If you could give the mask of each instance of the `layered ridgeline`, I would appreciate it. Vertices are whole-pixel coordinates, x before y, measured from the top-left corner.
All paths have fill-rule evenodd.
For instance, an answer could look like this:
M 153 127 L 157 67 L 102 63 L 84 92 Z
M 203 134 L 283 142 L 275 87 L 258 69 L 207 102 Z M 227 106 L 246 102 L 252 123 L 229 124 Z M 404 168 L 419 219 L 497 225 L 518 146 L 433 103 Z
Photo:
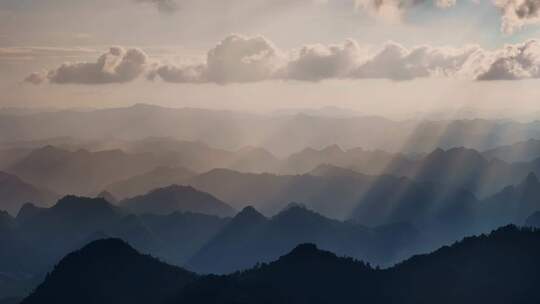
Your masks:
M 300 243 L 310 242 L 331 251 L 369 261 L 376 264 L 389 264 L 400 260 L 420 250 L 420 232 L 410 225 L 406 224 L 397 224 L 379 227 L 371 229 L 351 222 L 342 222 L 326 218 L 301 206 L 292 205 L 269 219 L 251 207 L 245 208 L 230 221 L 218 234 L 207 242 L 187 263 L 185 267 L 204 273 L 227 273 L 251 267 L 258 262 L 270 261 L 285 253 L 291 248 Z
M 28 202 L 32 202 L 35 204 L 42 206 L 50 206 L 58 197 L 56 194 L 46 189 L 35 186 L 22 180 L 17 176 L 0 171 L 0 210 L 8 211 L 11 215 L 16 215 L 22 205 Z
M 70 150 L 49 146 L 32 150 L 9 165 L 0 168 L 42 188 L 46 188 L 62 194 L 93 195 L 105 189 L 120 199 L 141 195 L 151 190 L 175 184 L 194 185 L 198 188 L 205 186 L 204 178 L 216 168 L 228 169 L 237 172 L 261 175 L 265 172 L 287 177 L 314 172 L 318 167 L 328 165 L 339 167 L 374 176 L 385 175 L 404 176 L 414 180 L 445 185 L 449 188 L 463 188 L 481 197 L 487 196 L 510 184 L 515 184 L 526 177 L 530 171 L 540 175 L 540 155 L 532 157 L 536 150 L 532 146 L 530 152 L 520 152 L 523 148 L 501 147 L 501 150 L 510 149 L 512 157 L 505 157 L 504 153 L 484 152 L 463 148 L 454 148 L 447 150 L 437 149 L 429 153 L 413 156 L 400 153 L 391 153 L 378 150 L 366 150 L 359 148 L 343 149 L 334 144 L 320 149 L 307 148 L 283 158 L 278 158 L 262 148 L 244 148 L 232 151 L 213 148 L 202 143 L 181 141 L 169 138 L 150 138 L 140 141 L 112 143 L 98 145 L 117 149 L 98 151 L 82 149 Z M 521 161 L 511 163 L 496 158 L 500 153 L 502 158 Z M 529 147 L 534 140 L 515 145 Z
M 179 167 L 171 168 L 158 168 L 132 178 L 110 184 L 104 187 L 116 197 L 123 198 L 144 194 L 156 187 L 165 187 L 172 184 L 191 185 L 198 189 L 209 193 L 239 209 L 251 204 L 266 213 L 275 213 L 291 201 L 300 202 L 328 216 L 343 219 L 348 218 L 361 198 L 380 181 L 391 179 L 386 175 L 409 178 L 407 183 L 436 184 L 439 196 L 452 196 L 461 189 L 470 192 L 479 198 L 483 199 L 496 193 L 506 186 L 520 183 L 531 173 L 540 174 L 540 160 L 536 159 L 529 162 L 510 163 L 486 157 L 478 151 L 462 148 L 457 148 L 444 151 L 439 149 L 413 160 L 402 156 L 380 156 L 386 160 L 379 162 L 374 158 L 377 153 L 363 152 L 372 156 L 350 158 L 352 162 L 342 161 L 351 153 L 356 154 L 360 152 L 344 151 L 335 146 L 327 149 L 301 153 L 309 156 L 294 156 L 292 161 L 285 160 L 286 166 L 305 166 L 305 170 L 299 174 L 279 174 L 244 172 L 227 169 L 215 169 L 199 174 Z M 335 202 L 329 207 L 328 200 Z M 303 159 L 314 158 L 313 162 Z M 372 166 L 379 167 L 376 171 Z
M 151 170 L 159 163 L 152 154 L 129 154 L 119 150 L 114 150 L 94 152 L 82 149 L 75 151 L 71 151 L 50 146 L 45 147 L 34 150 L 24 158 L 9 166 L 6 170 L 32 183 L 51 189 L 57 193 L 83 195 L 88 195 L 102 190 L 104 186 L 112 182 Z
M 261 261 L 269 261 L 275 259 L 297 244 L 307 242 L 314 242 L 323 248 L 377 263 L 390 263 L 404 258 L 418 250 L 419 232 L 408 224 L 382 226 L 377 228 L 369 228 L 350 222 L 342 222 L 329 219 L 299 206 L 293 205 L 271 218 L 266 217 L 249 207 L 232 218 L 226 218 L 189 212 L 175 212 L 167 215 L 147 214 L 134 215 L 130 210 L 113 205 L 104 199 L 67 196 L 60 200 L 52 208 L 40 208 L 30 204 L 25 204 L 16 218 L 4 214 L 0 228 L 0 272 L 11 278 L 19 278 L 17 284 L 12 280 L 0 280 L 0 293 L 6 297 L 22 295 L 63 256 L 93 240 L 111 237 L 116 237 L 125 240 L 138 250 L 156 256 L 165 261 L 199 272 L 223 273 L 251 267 Z
M 481 151 L 531 138 L 540 138 L 540 125 L 536 122 L 524 123 L 502 120 L 484 120 L 480 119 L 431 121 L 417 120 L 395 121 L 381 117 L 354 115 L 331 117 L 311 113 L 266 115 L 187 108 L 178 109 L 139 104 L 131 107 L 88 111 L 67 110 L 21 115 L 6 113 L 0 116 L 0 131 L 0 137 L 5 141 L 17 141 L 41 139 L 66 136 L 83 139 L 114 138 L 125 140 L 137 140 L 149 137 L 171 137 L 204 142 L 212 146 L 234 151 L 246 146 L 258 146 L 264 148 L 277 155 L 287 155 L 301 150 L 307 147 L 322 148 L 334 143 L 344 147 L 364 147 L 368 149 L 382 149 L 387 151 L 428 152 L 437 147 L 446 148 L 463 146 L 476 149 Z M 144 122 L 140 124 L 133 124 L 134 120 Z
M 70 196 L 63 198 L 52 208 L 40 208 L 30 204 L 24 205 L 16 218 L 5 216 L 0 239 L 3 257 L 0 272 L 19 279 L 19 286 L 30 286 L 61 257 L 92 240 L 108 237 L 120 237 L 142 252 L 149 253 L 171 263 L 202 273 L 226 273 L 251 267 L 258 262 L 267 262 L 275 259 L 297 244 L 311 242 L 324 249 L 379 265 L 391 265 L 416 253 L 427 251 L 470 234 L 488 231 L 494 227 L 511 223 L 523 224 L 527 217 L 540 209 L 540 184 L 534 174 L 530 174 L 521 184 L 503 189 L 499 194 L 484 200 L 476 200 L 468 191 L 459 191 L 452 195 L 441 196 L 434 184 L 416 183 L 403 178 L 385 177 L 377 179 L 377 183 L 358 204 L 351 220 L 341 221 L 328 218 L 299 204 L 290 204 L 273 216 L 265 216 L 252 207 L 245 208 L 232 218 L 215 216 L 224 203 L 209 195 L 189 187 L 173 186 L 157 190 L 158 196 L 153 192 L 135 200 L 148 209 L 136 211 L 128 209 L 130 200 L 114 205 L 102 198 L 94 199 Z M 336 178 L 333 184 L 343 186 L 343 179 L 358 176 L 355 172 L 328 167 L 317 173 Z M 14 286 L 13 280 L 2 280 L 0 290 L 7 295 L 20 295 L 22 289 Z M 320 176 L 311 175 L 302 177 L 309 181 L 319 181 Z M 213 202 L 219 209 L 207 208 L 207 202 Z M 204 216 L 193 211 L 210 213 Z M 369 223 L 372 227 L 367 227 L 362 223 Z M 20 273 L 30 274 L 30 278 Z
M 350 258 L 343 258 L 310 244 L 300 245 L 274 262 L 259 265 L 249 270 L 223 276 L 198 276 L 175 267 L 164 264 L 148 256 L 142 255 L 121 241 L 113 239 L 97 241 L 65 257 L 38 288 L 21 303 L 26 304 L 57 303 L 118 303 L 127 301 L 131 303 L 309 303 L 356 303 L 360 300 L 369 303 L 501 303 L 538 303 L 540 296 L 537 292 L 540 248 L 540 232 L 508 226 L 486 235 L 467 238 L 449 247 L 444 247 L 430 254 L 415 257 L 388 269 L 381 270 Z

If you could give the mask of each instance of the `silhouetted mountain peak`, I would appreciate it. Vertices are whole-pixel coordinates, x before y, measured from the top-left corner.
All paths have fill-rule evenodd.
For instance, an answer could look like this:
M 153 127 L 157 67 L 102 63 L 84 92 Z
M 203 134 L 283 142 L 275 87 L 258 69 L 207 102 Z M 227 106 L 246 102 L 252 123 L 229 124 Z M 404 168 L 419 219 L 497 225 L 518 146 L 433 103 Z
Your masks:
M 252 206 L 248 206 L 244 208 L 232 219 L 233 224 L 234 223 L 258 223 L 263 222 L 267 220 L 267 218 L 253 207 Z
M 318 215 L 317 213 L 309 209 L 304 205 L 299 203 L 293 202 L 291 202 L 280 212 L 274 217 L 277 218 L 281 218 L 290 217 L 299 219 L 303 218 L 307 216 Z
M 144 195 L 137 196 L 130 199 L 124 200 L 121 204 L 133 211 L 137 213 L 148 213 L 167 214 L 178 211 L 185 212 L 189 211 L 206 214 L 224 216 L 229 216 L 234 214 L 235 210 L 227 204 L 208 193 L 197 190 L 191 186 L 175 185 L 171 185 L 163 188 L 156 189 Z
M 299 227 L 311 229 L 316 229 L 331 221 L 320 214 L 300 205 L 294 205 L 285 209 L 272 218 L 273 221 L 278 223 L 282 226 L 286 226 L 294 229 L 294 227 Z
M 294 255 L 301 256 L 318 254 L 320 251 L 317 246 L 316 244 L 310 243 L 304 243 L 306 244 L 301 244 L 294 248 L 288 255 Z
M 289 262 L 294 261 L 298 263 L 303 263 L 315 260 L 326 259 L 339 259 L 335 254 L 328 251 L 324 251 L 319 249 L 316 244 L 310 243 L 305 243 L 297 246 L 290 252 L 284 256 L 282 256 L 278 261 L 284 261 Z
M 116 238 L 110 238 L 106 239 L 100 239 L 92 242 L 87 245 L 80 250 L 80 254 L 85 254 L 96 257 L 100 257 L 105 258 L 112 255 L 123 256 L 138 254 L 138 252 L 134 249 L 126 242 L 120 239 Z
M 72 195 L 69 195 L 62 198 L 51 208 L 49 210 L 58 212 L 67 213 L 87 213 L 90 217 L 90 213 L 99 212 L 109 212 L 113 213 L 114 209 L 112 205 L 103 198 L 94 198 L 80 197 Z

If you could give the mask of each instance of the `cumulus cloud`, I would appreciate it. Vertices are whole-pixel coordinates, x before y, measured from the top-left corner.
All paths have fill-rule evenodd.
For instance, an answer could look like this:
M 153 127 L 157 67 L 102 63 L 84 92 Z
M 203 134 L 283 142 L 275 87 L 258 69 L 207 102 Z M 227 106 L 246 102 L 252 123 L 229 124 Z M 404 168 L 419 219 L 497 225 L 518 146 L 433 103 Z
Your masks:
M 328 79 L 386 79 L 402 81 L 418 78 L 439 77 L 479 80 L 512 80 L 532 78 L 540 78 L 540 41 L 532 40 L 519 44 L 509 45 L 497 50 L 486 50 L 473 44 L 461 47 L 438 47 L 423 45 L 409 48 L 394 42 L 389 42 L 374 51 L 369 51 L 353 40 L 348 40 L 341 44 L 326 45 L 318 44 L 304 46 L 296 50 L 286 52 L 278 50 L 272 43 L 262 37 L 250 38 L 235 35 L 226 39 L 209 52 L 207 64 L 178 66 L 163 65 L 154 70 L 154 76 L 169 82 L 212 82 L 217 83 L 261 81 L 273 79 L 307 81 L 318 81 Z
M 320 44 L 303 46 L 292 58 L 286 67 L 285 76 L 291 79 L 314 81 L 329 78 L 345 78 L 349 76 L 351 71 L 365 56 L 365 51 L 360 47 L 356 41 L 352 40 L 347 40 L 344 44 L 338 45 L 331 45 L 327 46 Z
M 510 34 L 526 25 L 540 23 L 540 0 L 495 0 L 495 5 L 500 9 L 502 16 L 502 21 L 501 30 L 506 33 Z
M 356 69 L 353 74 L 353 78 L 373 78 L 399 80 L 407 80 L 416 78 L 435 77 L 453 77 L 458 75 L 469 56 L 480 48 L 476 46 L 466 46 L 461 48 L 439 47 L 434 47 L 425 45 L 414 47 L 409 49 L 397 43 L 389 42 L 382 48 Z
M 250 82 L 266 80 L 274 77 L 285 62 L 285 58 L 277 48 L 268 40 L 262 36 L 250 37 L 235 34 L 227 37 L 207 53 L 206 63 L 192 66 L 181 66 L 177 67 L 168 65 L 161 66 L 151 72 L 151 78 L 158 76 L 166 81 L 175 82 L 211 82 L 220 83 L 243 82 Z
M 25 81 L 36 85 L 44 82 L 59 83 L 97 84 L 129 82 L 144 74 L 151 80 L 175 83 L 215 83 L 219 84 L 256 82 L 270 80 L 321 81 L 327 79 L 385 79 L 403 81 L 419 78 L 442 77 L 485 81 L 492 80 L 512 80 L 540 78 L 540 41 L 530 40 L 523 43 L 508 45 L 496 50 L 485 50 L 478 46 L 444 47 L 424 45 L 408 47 L 395 42 L 389 42 L 376 49 L 362 47 L 355 40 L 347 40 L 340 44 L 325 45 L 321 44 L 306 45 L 286 52 L 278 48 L 270 41 L 262 36 L 250 37 L 239 35 L 230 35 L 208 51 L 204 63 L 177 65 L 162 63 L 150 63 L 147 55 L 139 49 L 124 49 L 120 47 L 114 47 L 98 58 L 96 62 L 68 63 L 50 71 L 30 74 Z
M 27 77 L 26 81 L 34 84 L 48 81 L 52 83 L 65 84 L 99 84 L 128 82 L 135 79 L 145 72 L 148 62 L 148 57 L 142 50 L 134 48 L 127 50 L 121 47 L 111 47 L 107 52 L 103 54 L 94 62 L 64 63 L 59 67 L 44 73 L 34 73 Z
M 487 59 L 488 63 L 484 71 L 483 71 L 477 75 L 476 79 L 481 80 L 513 80 L 535 78 L 540 78 L 540 41 L 536 40 L 530 40 L 523 43 L 515 45 L 508 45 L 504 48 L 494 53 L 491 57 Z

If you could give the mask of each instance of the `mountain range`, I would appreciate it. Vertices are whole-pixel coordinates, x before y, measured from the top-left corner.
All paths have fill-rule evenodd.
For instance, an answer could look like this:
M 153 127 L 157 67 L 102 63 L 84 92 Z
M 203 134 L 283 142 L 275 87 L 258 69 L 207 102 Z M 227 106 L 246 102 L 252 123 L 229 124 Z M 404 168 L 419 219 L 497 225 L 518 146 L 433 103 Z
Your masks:
M 470 237 L 429 254 L 416 256 L 388 269 L 373 268 L 368 264 L 349 258 L 339 257 L 312 244 L 299 245 L 273 262 L 260 264 L 251 269 L 223 276 L 200 276 L 160 262 L 148 256 L 142 255 L 122 241 L 114 239 L 96 241 L 65 257 L 30 296 L 23 300 L 21 304 L 46 303 L 116 303 L 127 300 L 133 303 L 235 303 L 356 303 L 359 298 L 370 303 L 475 303 L 481 302 L 498 303 L 537 303 L 540 299 L 536 289 L 538 282 L 537 272 L 540 266 L 537 257 L 540 253 L 540 232 L 508 226 L 486 235 Z
M 142 173 L 154 168 L 159 163 L 151 154 L 127 154 L 119 150 L 92 152 L 85 150 L 72 151 L 61 149 L 51 146 L 45 146 L 32 152 L 27 156 L 6 169 L 10 173 L 14 174 L 31 183 L 45 187 L 58 193 L 82 195 L 89 195 L 101 191 L 107 184 Z
M 154 255 L 170 263 L 183 266 L 193 271 L 202 272 L 222 273 L 252 267 L 256 262 L 271 260 L 286 252 L 290 246 L 309 241 L 314 242 L 327 249 L 369 260 L 375 263 L 393 263 L 417 251 L 419 232 L 410 225 L 391 225 L 371 229 L 354 223 L 331 220 L 297 205 L 290 206 L 272 218 L 267 218 L 252 208 L 247 208 L 230 219 L 188 212 L 163 215 L 149 214 L 133 215 L 126 209 L 112 205 L 104 199 L 68 196 L 61 199 L 52 208 L 39 208 L 27 203 L 15 218 L 5 214 L 0 218 L 0 257 L 0 272 L 12 276 L 25 272 L 19 283 L 21 288 L 15 289 L 8 283 L 0 280 L 0 292 L 6 296 L 17 296 L 32 287 L 61 257 L 93 240 L 114 237 L 123 239 L 142 252 Z
M 58 195 L 46 189 L 40 188 L 33 185 L 22 180 L 18 177 L 14 175 L 0 171 L 0 210 L 7 211 L 15 216 L 24 203 L 30 202 L 42 206 L 48 206 L 54 202 L 58 197 Z
M 171 185 L 167 187 L 155 189 L 146 194 L 124 200 L 118 203 L 125 208 L 137 214 L 145 213 L 160 214 L 165 215 L 176 212 L 191 212 L 221 216 L 230 216 L 236 213 L 232 207 L 207 193 L 199 191 L 190 186 Z
M 57 193 L 92 196 L 106 189 L 120 199 L 141 195 L 151 190 L 176 184 L 197 184 L 200 175 L 211 173 L 216 169 L 227 169 L 244 173 L 286 175 L 309 174 L 321 166 L 328 165 L 340 167 L 369 175 L 385 175 L 404 176 L 420 182 L 432 182 L 445 185 L 451 188 L 464 188 L 483 198 L 493 194 L 505 186 L 519 182 L 531 172 L 540 173 L 540 156 L 531 160 L 510 163 L 493 157 L 493 152 L 481 152 L 466 148 L 438 149 L 426 154 L 413 155 L 356 148 L 345 150 L 335 144 L 319 150 L 308 148 L 283 158 L 277 158 L 266 150 L 259 148 L 244 148 L 237 151 L 230 151 L 213 148 L 199 142 L 180 141 L 170 138 L 148 138 L 143 140 L 127 142 L 123 141 L 108 146 L 117 148 L 113 150 L 92 151 L 83 149 L 69 150 L 48 146 L 32 150 L 12 162 L 3 170 L 39 187 L 49 189 Z M 520 148 L 510 149 L 518 153 L 527 147 L 534 150 L 534 140 L 516 144 Z M 524 159 L 531 159 L 534 152 L 530 152 Z
M 420 153 L 431 151 L 438 147 L 446 149 L 463 146 L 483 151 L 504 145 L 533 138 L 540 138 L 540 124 L 536 122 L 523 123 L 505 120 L 485 120 L 481 119 L 432 121 L 426 120 L 412 120 L 396 121 L 374 116 L 330 117 L 303 114 L 291 115 L 266 115 L 227 111 L 222 111 L 187 108 L 176 109 L 142 104 L 138 104 L 130 107 L 82 111 L 66 110 L 31 113 L 27 115 L 16 115 L 7 113 L 0 115 L 0 138 L 7 142 L 14 141 L 35 140 L 58 137 L 70 137 L 89 140 L 100 138 L 114 138 L 124 140 L 138 140 L 150 137 L 171 137 L 191 141 L 200 141 L 218 148 L 234 151 L 246 146 L 255 146 L 264 148 L 277 155 L 287 155 L 308 147 L 313 147 L 319 149 L 329 145 L 336 144 L 347 148 L 358 147 L 374 150 L 379 149 L 395 152 L 399 151 Z M 359 130 L 369 130 L 369 132 L 359 132 Z M 144 122 L 136 125 L 132 122 Z

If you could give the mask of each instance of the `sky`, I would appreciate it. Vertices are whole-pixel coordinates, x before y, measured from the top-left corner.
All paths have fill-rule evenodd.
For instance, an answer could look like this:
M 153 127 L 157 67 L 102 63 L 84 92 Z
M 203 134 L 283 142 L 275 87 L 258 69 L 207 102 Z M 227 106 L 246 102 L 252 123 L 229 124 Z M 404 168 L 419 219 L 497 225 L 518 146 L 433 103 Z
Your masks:
M 175 107 L 195 107 L 265 112 L 285 108 L 342 107 L 368 114 L 407 117 L 415 114 L 474 109 L 481 115 L 514 115 L 522 117 L 536 112 L 540 98 L 540 40 L 540 0 L 219 0 L 0 0 L 0 106 L 8 107 L 101 108 L 146 103 Z

